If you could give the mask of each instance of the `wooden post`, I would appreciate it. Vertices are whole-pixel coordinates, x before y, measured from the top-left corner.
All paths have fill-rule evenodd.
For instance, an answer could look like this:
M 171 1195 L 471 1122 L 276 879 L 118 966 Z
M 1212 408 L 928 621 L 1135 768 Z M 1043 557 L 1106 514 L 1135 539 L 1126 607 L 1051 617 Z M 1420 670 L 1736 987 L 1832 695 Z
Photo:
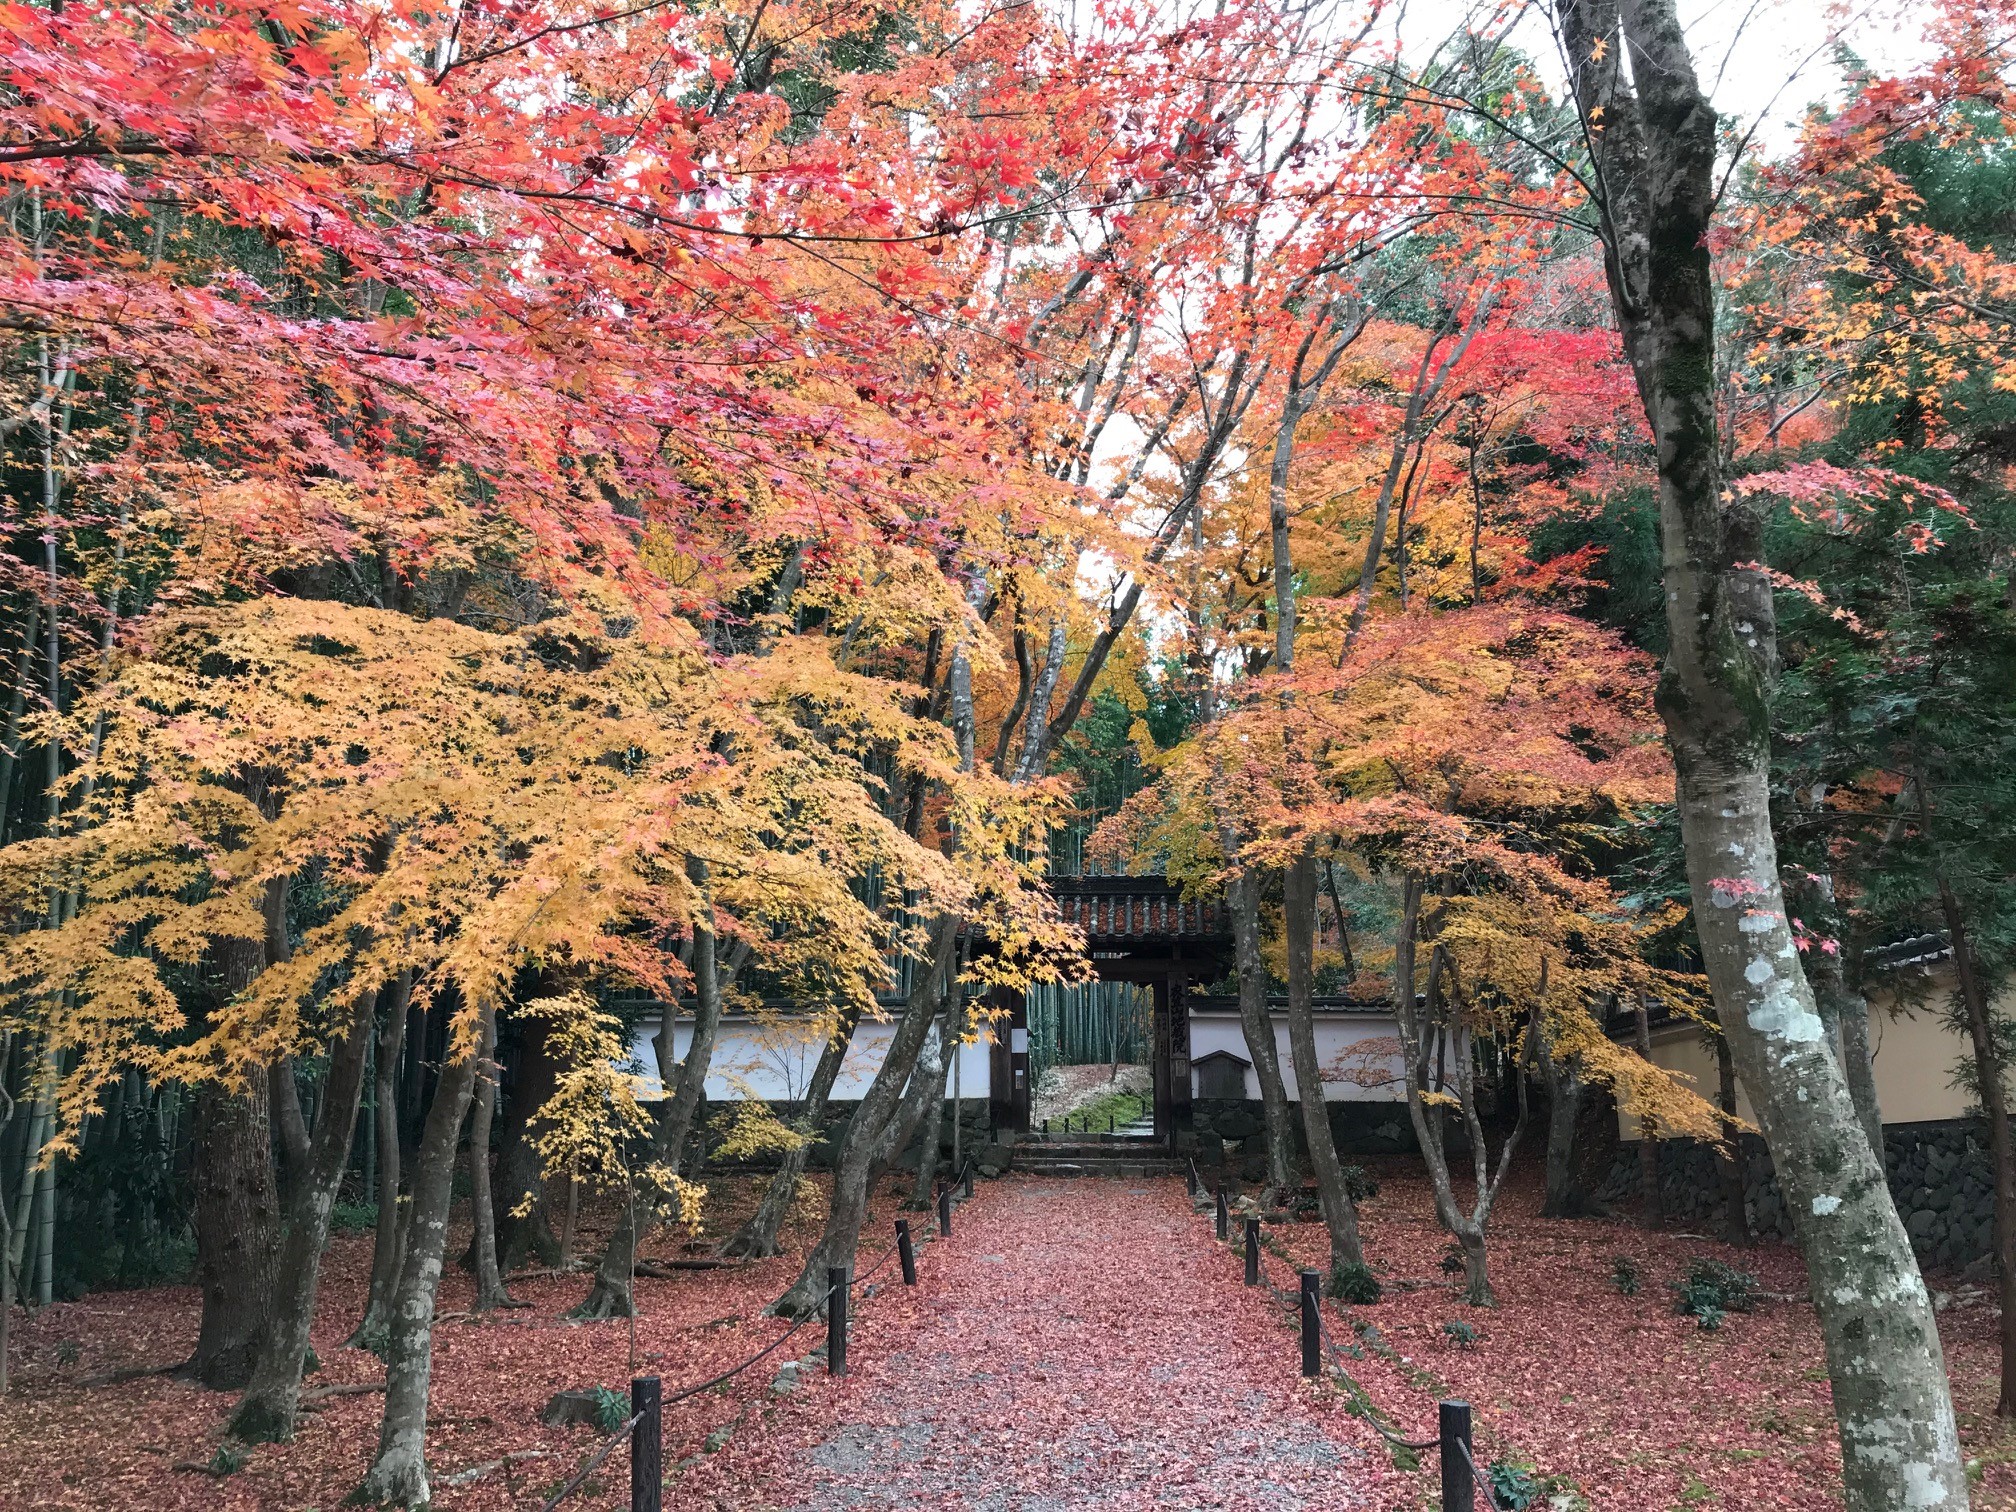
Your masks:
M 1470 1453 L 1472 1438 L 1471 1404 L 1462 1400 L 1445 1400 L 1439 1403 L 1439 1447 L 1441 1466 L 1441 1512 L 1475 1512 L 1475 1483 Z
M 941 1237 L 949 1238 L 952 1234 L 952 1187 L 948 1185 L 940 1191 L 938 1201 L 938 1223 Z
M 1245 1270 L 1244 1285 L 1256 1286 L 1260 1279 L 1260 1220 L 1256 1217 L 1246 1217 L 1244 1225 L 1245 1247 Z
M 963 1167 L 963 1197 L 969 1200 L 974 1196 L 974 1169 L 970 1161 Z
M 845 1376 L 847 1372 L 848 1303 L 852 1268 L 845 1266 L 829 1266 L 827 1272 L 829 1281 L 827 1359 L 829 1375 Z
M 636 1420 L 630 1431 L 631 1512 L 661 1512 L 663 1479 L 662 1454 L 661 1382 L 658 1376 L 634 1378 L 631 1384 L 631 1404 Z
M 1304 1377 L 1313 1378 L 1321 1375 L 1320 1293 L 1321 1275 L 1316 1269 L 1303 1269 L 1300 1273 L 1301 1330 L 1301 1372 Z
M 1217 1188 L 1215 1218 L 1216 1237 L 1222 1242 L 1229 1238 L 1229 1211 L 1225 1186 L 1221 1185 Z
M 907 1287 L 917 1285 L 917 1270 L 914 1248 L 908 1219 L 899 1219 L 895 1220 L 896 1239 L 903 1282 Z

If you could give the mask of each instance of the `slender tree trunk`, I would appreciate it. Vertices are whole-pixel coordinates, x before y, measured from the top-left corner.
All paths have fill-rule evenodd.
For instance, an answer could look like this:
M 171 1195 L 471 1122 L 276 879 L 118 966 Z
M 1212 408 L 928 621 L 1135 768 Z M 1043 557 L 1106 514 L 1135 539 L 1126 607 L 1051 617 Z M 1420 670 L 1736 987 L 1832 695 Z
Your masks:
M 1762 556 L 1761 519 L 1745 501 L 1726 497 L 1717 442 L 1713 230 L 1719 191 L 1718 118 L 1700 88 L 1672 0 L 1554 0 L 1574 95 L 1593 150 L 1605 259 L 1618 325 L 1656 444 L 1668 647 L 1657 701 L 1675 757 L 1678 805 L 1698 939 L 1721 1024 L 1771 1153 L 1804 1256 L 1826 1348 L 1842 1448 L 1846 1512 L 1965 1508 L 1969 1494 L 1932 1302 L 1816 1010 L 1787 918 L 1770 813 L 1770 687 L 1777 655 L 1771 583 L 1750 565 Z
M 1658 1228 L 1664 1220 L 1661 1181 L 1661 1148 L 1656 1120 L 1643 1114 L 1638 1118 L 1641 1213 L 1641 1222 L 1648 1228 Z M 1641 993 L 1634 998 L 1636 1047 L 1641 1058 L 1649 1064 L 1654 1063 L 1648 1009 Z
M 676 1174 L 683 1169 L 683 1154 L 702 1097 L 722 1013 L 724 988 L 712 921 L 694 930 L 692 969 L 695 989 L 695 1022 L 689 1049 L 660 1109 L 653 1145 L 658 1162 Z M 588 1296 L 568 1315 L 582 1320 L 634 1316 L 632 1286 L 637 1248 L 652 1222 L 652 1206 L 633 1200 L 627 1202 L 607 1245 Z M 667 1069 L 673 1027 L 669 1013 L 662 1027 L 657 1049 L 662 1081 Z M 740 942 L 727 975 L 731 980 L 748 951 Z M 703 863 L 689 862 L 704 889 L 706 873 Z
M 823 1311 L 827 1266 L 853 1264 L 861 1225 L 865 1219 L 873 1165 L 884 1128 L 897 1111 L 903 1091 L 932 1023 L 939 1000 L 940 979 L 952 960 L 958 920 L 946 915 L 935 924 L 931 952 L 914 984 L 882 1062 L 865 1095 L 842 1144 L 827 1221 L 821 1238 L 807 1257 L 798 1279 L 770 1308 L 774 1314 L 796 1318 Z
M 1288 974 L 1288 1030 L 1304 1134 L 1330 1240 L 1332 1271 L 1364 1261 L 1356 1214 L 1330 1127 L 1313 1027 L 1313 942 L 1315 922 L 1316 882 L 1315 861 L 1306 851 L 1290 861 L 1283 873 Z
M 1995 1195 L 1993 1239 L 1998 1290 L 2001 1362 L 1996 1414 L 2003 1417 L 2016 1416 L 2016 1139 L 2013 1135 L 2006 1080 L 2008 1069 L 1989 994 L 1974 953 L 1970 925 L 1951 886 L 1942 878 L 1938 884 L 1941 906 L 1955 960 L 1960 1001 L 1974 1062 L 1978 1094 L 1987 1126 Z
M 1263 1195 L 1263 1206 L 1275 1205 L 1295 1183 L 1296 1164 L 1293 1127 L 1281 1069 L 1276 1036 L 1267 999 L 1267 973 L 1261 951 L 1260 886 L 1258 877 L 1250 870 L 1240 870 L 1226 885 L 1233 922 L 1240 1020 L 1261 1094 L 1268 1167 L 1268 1192 Z
M 1575 1156 L 1575 1138 L 1584 1087 L 1579 1056 L 1556 1056 L 1544 1026 L 1537 1026 L 1532 1036 L 1536 1061 L 1548 1089 L 1549 1109 L 1542 1216 L 1568 1219 L 1590 1217 L 1594 1206 L 1580 1181 Z
M 438 1286 L 444 1267 L 457 1143 L 473 1094 L 483 1032 L 480 1022 L 458 1048 L 450 1023 L 450 1052 L 440 1068 L 414 1163 L 407 1235 L 386 1350 L 386 1395 L 376 1459 L 352 1498 L 364 1504 L 421 1507 L 431 1500 L 424 1447 L 432 1364 L 432 1331 Z M 478 1012 L 486 1019 L 494 1009 L 485 1004 Z
M 477 1081 L 469 1119 L 468 1154 L 471 1188 L 475 1290 L 474 1310 L 479 1313 L 515 1305 L 501 1279 L 496 1242 L 496 1225 L 491 1176 L 491 1135 L 497 1094 L 498 1066 L 494 1058 L 496 1033 L 494 1015 L 486 1021 Z
M 1746 1185 L 1740 1136 L 1730 1122 L 1718 1160 L 1723 1189 L 1725 1233 L 1729 1243 L 1748 1246 L 1753 1240 L 1747 1210 Z M 1718 1105 L 1726 1121 L 1734 1121 L 1737 1110 L 1737 1080 L 1726 1036 L 1718 1031 L 1714 1036 L 1718 1076 Z
M 723 1256 L 742 1258 L 769 1258 L 779 1253 L 778 1237 L 796 1196 L 812 1145 L 819 1136 L 828 1102 L 860 1018 L 859 1007 L 849 1007 L 822 1049 L 811 1080 L 800 1121 L 804 1141 L 786 1153 L 779 1171 L 774 1175 L 755 1213 L 722 1246 Z
M 927 1210 L 935 1200 L 936 1177 L 941 1153 L 945 1091 L 954 1052 L 954 1037 L 951 1031 L 954 1008 L 949 1000 L 945 1009 L 945 1021 L 940 1031 L 940 1043 L 935 1075 L 923 1078 L 928 1084 L 928 1104 L 922 1109 L 919 1121 L 919 1163 L 908 1206 L 914 1210 Z
M 398 1099 L 400 1061 L 409 1018 L 411 971 L 406 971 L 382 997 L 382 1022 L 378 1029 L 374 1060 L 374 1125 L 378 1167 L 376 1182 L 377 1217 L 375 1226 L 372 1269 L 365 1313 L 347 1343 L 354 1347 L 382 1350 L 403 1252 L 405 1226 L 401 1198 L 401 1123 Z
M 286 1227 L 278 1258 L 267 1329 L 259 1347 L 248 1388 L 231 1419 L 229 1433 L 248 1442 L 283 1441 L 293 1436 L 302 1375 L 309 1352 L 320 1265 L 355 1126 L 379 993 L 370 990 L 360 994 L 343 1035 L 332 1048 L 316 1128 L 291 1179 Z

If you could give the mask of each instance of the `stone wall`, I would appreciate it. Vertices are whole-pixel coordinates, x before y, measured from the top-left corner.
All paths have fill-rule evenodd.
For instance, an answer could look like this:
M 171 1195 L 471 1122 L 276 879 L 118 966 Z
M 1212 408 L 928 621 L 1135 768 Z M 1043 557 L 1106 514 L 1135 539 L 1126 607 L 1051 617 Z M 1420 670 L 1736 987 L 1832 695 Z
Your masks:
M 1891 1191 L 1921 1264 L 1933 1270 L 1958 1271 L 1985 1261 L 1992 1249 L 1993 1187 L 1984 1133 L 1975 1119 L 1886 1126 L 1885 1165 Z M 1668 1222 L 1719 1224 L 1722 1214 L 1722 1189 L 1715 1148 L 1697 1141 L 1675 1140 L 1660 1143 L 1660 1180 L 1662 1203 Z M 1745 1135 L 1741 1141 L 1747 1209 L 1753 1233 L 1791 1239 L 1791 1217 L 1776 1182 L 1768 1153 L 1758 1135 Z M 1597 1196 L 1608 1204 L 1634 1203 L 1640 1182 L 1638 1144 L 1622 1144 Z
M 1340 1153 L 1348 1155 L 1394 1154 L 1413 1151 L 1417 1148 L 1411 1123 L 1404 1108 L 1395 1102 L 1345 1101 L 1326 1104 L 1333 1135 Z M 1255 1099 L 1194 1099 L 1191 1105 L 1193 1131 L 1199 1148 L 1208 1158 L 1216 1159 L 1220 1141 L 1239 1142 L 1241 1158 L 1265 1154 L 1263 1105 Z M 1298 1108 L 1290 1107 L 1298 1150 L 1306 1152 Z

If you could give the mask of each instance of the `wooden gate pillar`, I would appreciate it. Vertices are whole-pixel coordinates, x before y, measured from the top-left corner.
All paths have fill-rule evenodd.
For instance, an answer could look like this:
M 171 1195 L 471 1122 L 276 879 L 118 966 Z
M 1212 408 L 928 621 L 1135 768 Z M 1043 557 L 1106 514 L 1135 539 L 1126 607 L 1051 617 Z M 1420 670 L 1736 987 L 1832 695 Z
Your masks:
M 990 1054 L 990 1121 L 998 1132 L 1028 1132 L 1030 1115 L 1029 1059 L 1026 1000 L 1022 992 L 999 987 L 995 990 L 994 1007 L 1007 1010 L 994 1018 L 991 1027 L 993 1041 Z

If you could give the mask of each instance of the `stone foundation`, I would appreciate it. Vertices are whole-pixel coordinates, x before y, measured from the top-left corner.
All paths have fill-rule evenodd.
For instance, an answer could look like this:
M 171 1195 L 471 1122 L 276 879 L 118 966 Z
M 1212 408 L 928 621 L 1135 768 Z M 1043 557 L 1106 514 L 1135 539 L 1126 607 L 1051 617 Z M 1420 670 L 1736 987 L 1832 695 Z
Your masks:
M 1921 1264 L 1932 1270 L 1958 1271 L 1985 1260 L 1992 1251 L 1993 1187 L 1984 1131 L 1975 1119 L 1889 1125 L 1885 1128 L 1885 1166 L 1891 1192 Z M 1722 1189 L 1715 1148 L 1694 1140 L 1672 1140 L 1660 1144 L 1660 1186 L 1667 1221 L 1719 1225 L 1722 1215 Z M 1753 1233 L 1792 1239 L 1791 1219 L 1761 1138 L 1746 1134 L 1740 1141 L 1748 1215 Z M 1613 1204 L 1634 1203 L 1641 1184 L 1637 1143 L 1622 1144 L 1598 1193 L 1599 1200 Z
M 1398 1102 L 1351 1101 L 1326 1104 L 1333 1136 L 1340 1154 L 1361 1156 L 1413 1152 L 1417 1147 L 1410 1119 Z M 1260 1101 L 1243 1099 L 1196 1099 L 1191 1104 L 1193 1131 L 1200 1147 L 1214 1157 L 1217 1152 L 1211 1141 L 1253 1142 L 1243 1152 L 1264 1154 L 1264 1110 Z M 1307 1153 L 1298 1110 L 1291 1103 L 1291 1118 L 1298 1150 Z

